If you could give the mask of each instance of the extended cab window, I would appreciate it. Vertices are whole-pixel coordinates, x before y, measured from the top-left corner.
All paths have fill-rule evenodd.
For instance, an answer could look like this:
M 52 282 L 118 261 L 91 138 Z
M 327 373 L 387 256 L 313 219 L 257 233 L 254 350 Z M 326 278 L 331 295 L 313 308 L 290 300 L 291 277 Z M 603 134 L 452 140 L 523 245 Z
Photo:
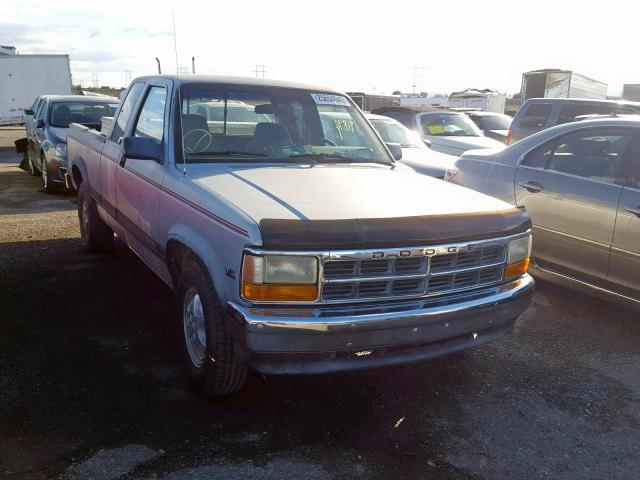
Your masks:
M 130 117 L 133 109 L 141 92 L 142 92 L 144 85 L 143 83 L 134 83 L 130 89 L 123 102 L 119 113 L 114 123 L 111 138 L 112 141 L 118 142 L 123 135 Z
M 524 127 L 539 128 L 544 126 L 550 113 L 552 109 L 552 104 L 531 104 L 527 109 L 524 114 L 524 116 L 520 122 L 520 125 Z
M 164 126 L 164 118 L 167 93 L 166 88 L 162 87 L 154 86 L 149 91 L 142 107 L 136 124 L 134 136 L 139 137 L 149 137 L 161 140 L 163 136 Z
M 632 135 L 629 131 L 614 129 L 590 129 L 585 131 L 578 131 L 563 136 L 556 140 L 541 147 L 527 155 L 523 161 L 524 165 L 577 176 L 609 183 L 615 183 Z

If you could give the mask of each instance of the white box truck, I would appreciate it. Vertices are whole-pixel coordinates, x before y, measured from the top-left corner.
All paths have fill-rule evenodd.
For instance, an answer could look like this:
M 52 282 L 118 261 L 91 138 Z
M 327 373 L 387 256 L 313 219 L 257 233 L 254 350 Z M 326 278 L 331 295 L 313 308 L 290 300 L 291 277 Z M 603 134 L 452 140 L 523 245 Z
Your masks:
M 25 119 L 24 110 L 30 108 L 37 96 L 45 94 L 54 94 L 67 95 L 72 94 L 72 85 L 69 59 L 69 55 L 0 55 L 0 125 L 24 123 Z
M 607 95 L 607 84 L 602 82 L 568 70 L 549 69 L 526 72 L 522 74 L 521 99 L 522 102 L 530 98 L 570 98 L 593 99 L 606 99 Z
M 478 109 L 483 111 L 492 112 L 503 114 L 505 109 L 506 95 L 491 89 L 468 89 L 463 91 L 450 93 L 448 105 L 450 109 Z

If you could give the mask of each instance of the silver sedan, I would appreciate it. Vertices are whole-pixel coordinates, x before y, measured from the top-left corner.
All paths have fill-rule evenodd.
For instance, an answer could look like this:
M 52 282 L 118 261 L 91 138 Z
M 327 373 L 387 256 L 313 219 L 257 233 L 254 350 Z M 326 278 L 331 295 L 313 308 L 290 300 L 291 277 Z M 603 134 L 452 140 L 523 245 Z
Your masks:
M 534 272 L 543 277 L 614 299 L 636 307 L 640 307 L 640 117 L 625 117 L 588 120 L 566 124 L 548 129 L 524 139 L 501 151 L 475 150 L 463 154 L 456 163 L 457 172 L 449 176 L 451 181 L 526 208 L 533 221 L 533 244 Z

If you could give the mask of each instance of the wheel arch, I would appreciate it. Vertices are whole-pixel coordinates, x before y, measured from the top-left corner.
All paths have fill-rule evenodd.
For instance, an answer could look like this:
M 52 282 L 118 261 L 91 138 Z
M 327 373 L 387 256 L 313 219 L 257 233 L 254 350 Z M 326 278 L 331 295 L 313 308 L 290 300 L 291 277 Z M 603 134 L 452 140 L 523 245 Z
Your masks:
M 175 289 L 179 277 L 180 271 L 189 258 L 194 258 L 200 262 L 206 269 L 212 281 L 217 294 L 220 300 L 224 302 L 227 297 L 224 285 L 224 269 L 217 254 L 207 241 L 193 230 L 185 225 L 180 225 L 173 228 L 169 234 L 165 246 L 165 260 Z

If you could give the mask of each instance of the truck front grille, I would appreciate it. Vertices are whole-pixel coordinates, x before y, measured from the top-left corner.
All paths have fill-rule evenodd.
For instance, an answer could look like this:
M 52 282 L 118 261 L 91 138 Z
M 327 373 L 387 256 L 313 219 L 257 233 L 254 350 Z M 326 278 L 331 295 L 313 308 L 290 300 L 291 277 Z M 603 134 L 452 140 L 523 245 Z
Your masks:
M 325 302 L 339 302 L 351 300 L 373 300 L 385 298 L 401 298 L 440 294 L 473 288 L 498 282 L 502 279 L 506 254 L 506 240 L 501 239 L 469 243 L 464 245 L 427 247 L 420 249 L 413 249 L 376 252 L 332 252 L 331 256 L 323 264 L 322 289 L 321 300 Z M 370 258 L 375 255 L 382 258 Z

